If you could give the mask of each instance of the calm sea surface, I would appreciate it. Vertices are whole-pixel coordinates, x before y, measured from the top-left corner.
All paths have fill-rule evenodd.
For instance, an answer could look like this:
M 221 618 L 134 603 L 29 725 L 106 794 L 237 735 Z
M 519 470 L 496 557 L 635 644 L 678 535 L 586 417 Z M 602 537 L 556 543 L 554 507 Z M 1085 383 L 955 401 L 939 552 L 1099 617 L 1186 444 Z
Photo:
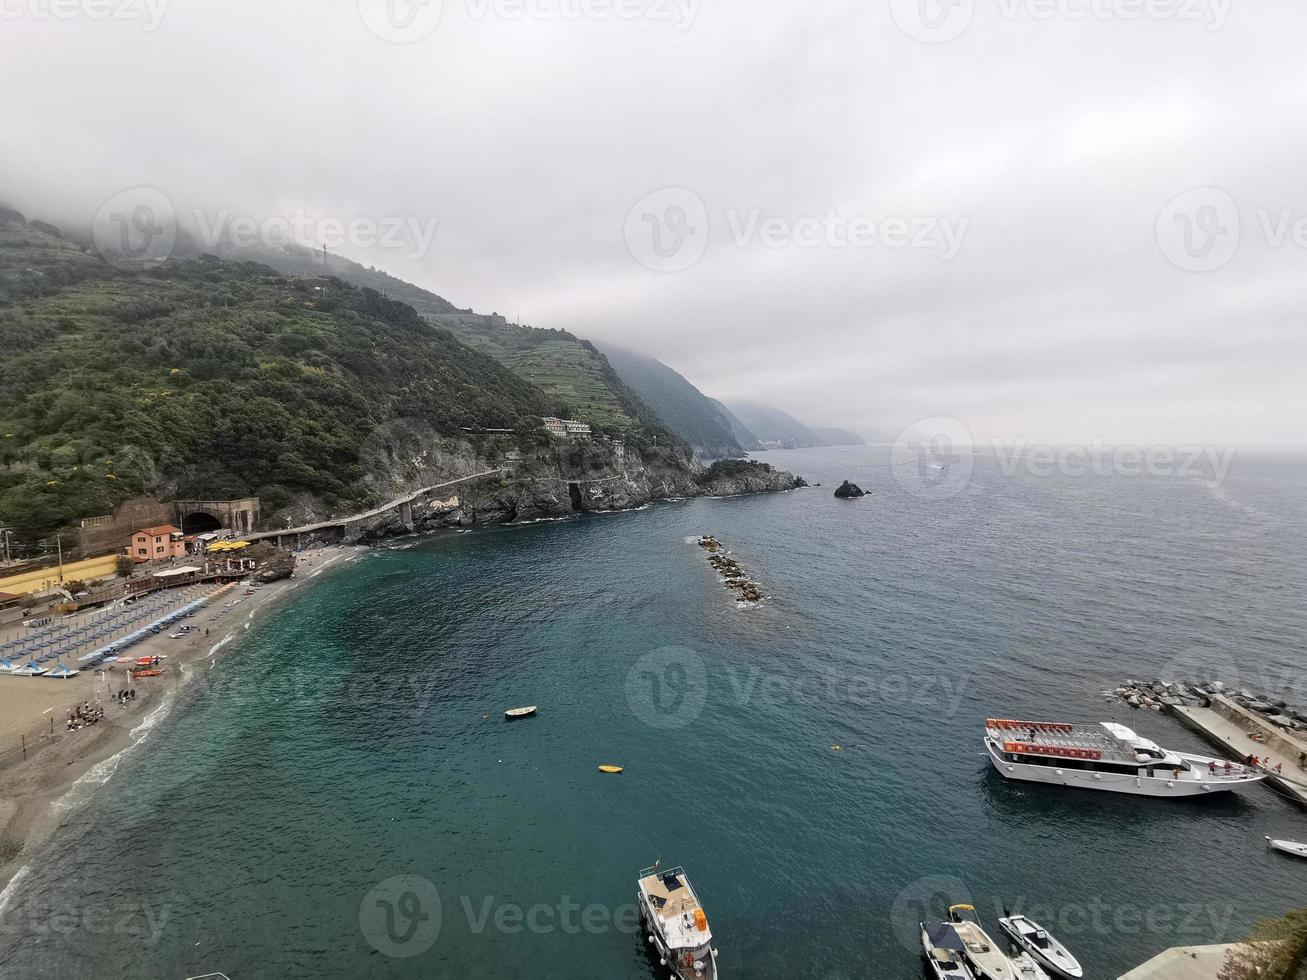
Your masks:
M 920 978 L 916 921 L 970 899 L 991 928 L 1004 903 L 1046 918 L 1097 978 L 1110 978 L 1168 946 L 1236 939 L 1255 918 L 1305 902 L 1307 865 L 1266 853 L 1264 835 L 1307 837 L 1307 815 L 1262 786 L 1222 799 L 1167 803 L 1004 783 L 987 767 L 978 741 L 987 715 L 1126 722 L 1171 746 L 1202 751 L 1202 743 L 1169 718 L 1103 702 L 1097 692 L 1132 677 L 1209 672 L 1306 702 L 1307 463 L 1287 458 L 1241 456 L 1220 488 L 1189 477 L 1006 476 L 993 457 L 979 457 L 965 490 L 944 500 L 910 494 L 893 477 L 886 449 L 783 452 L 764 457 L 826 486 L 785 495 L 663 504 L 634 513 L 404 542 L 332 569 L 230 645 L 84 807 L 77 807 L 10 896 L 0 924 L 0 975 L 7 977 L 306 977 L 644 978 L 661 976 L 632 920 L 636 871 L 655 862 L 685 865 L 710 915 L 725 978 Z M 717 534 L 773 597 L 763 607 L 738 611 L 688 537 Z M 831 497 L 843 477 L 873 492 L 855 503 Z M 538 718 L 507 725 L 503 709 L 536 703 Z M 599 775 L 603 763 L 625 766 L 623 776 Z

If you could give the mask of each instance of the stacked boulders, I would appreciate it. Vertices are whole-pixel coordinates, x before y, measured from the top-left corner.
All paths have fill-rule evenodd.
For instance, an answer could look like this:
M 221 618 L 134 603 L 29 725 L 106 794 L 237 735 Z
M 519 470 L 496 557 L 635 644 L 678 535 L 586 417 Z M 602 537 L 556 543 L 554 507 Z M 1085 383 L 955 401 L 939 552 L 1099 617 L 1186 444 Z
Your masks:
M 739 562 L 727 554 L 720 542 L 714 537 L 705 535 L 699 538 L 698 545 L 708 551 L 708 562 L 723 578 L 726 588 L 737 593 L 738 602 L 757 603 L 764 599 L 760 584 L 750 580 Z

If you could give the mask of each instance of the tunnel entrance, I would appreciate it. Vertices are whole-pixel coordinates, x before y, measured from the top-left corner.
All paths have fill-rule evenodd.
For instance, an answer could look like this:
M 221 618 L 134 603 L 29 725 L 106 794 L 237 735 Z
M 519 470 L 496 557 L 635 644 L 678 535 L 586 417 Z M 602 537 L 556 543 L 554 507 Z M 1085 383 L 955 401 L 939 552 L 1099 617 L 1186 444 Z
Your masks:
M 218 518 L 206 512 L 193 512 L 185 515 L 181 522 L 181 529 L 186 534 L 201 534 L 219 530 L 222 526 Z
M 569 483 L 569 493 L 571 501 L 572 511 L 580 513 L 585 512 L 585 508 L 579 483 Z

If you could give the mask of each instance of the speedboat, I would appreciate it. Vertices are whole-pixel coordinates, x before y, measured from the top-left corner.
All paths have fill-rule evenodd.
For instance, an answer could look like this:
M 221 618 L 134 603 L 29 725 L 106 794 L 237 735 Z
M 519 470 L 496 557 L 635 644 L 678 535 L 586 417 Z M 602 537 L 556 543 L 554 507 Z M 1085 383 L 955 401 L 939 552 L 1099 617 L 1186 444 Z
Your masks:
M 1307 844 L 1300 843 L 1286 840 L 1278 840 L 1267 837 L 1266 839 L 1270 847 L 1284 853 L 1303 858 L 1307 858 Z
M 973 980 L 974 976 L 967 965 L 963 955 L 965 946 L 952 923 L 942 923 L 930 928 L 924 923 L 920 923 L 921 937 L 924 953 L 934 975 L 938 980 Z
M 963 953 L 978 980 L 1017 980 L 1017 973 L 1013 963 L 1003 951 L 989 936 L 978 922 L 974 905 L 959 904 L 949 907 L 949 922 L 963 942 Z
M 1037 963 L 1058 975 L 1073 980 L 1083 977 L 1083 968 L 1064 946 L 1036 922 L 1023 915 L 1008 915 L 999 919 L 1000 927 L 1022 951 L 1030 955 Z
M 537 714 L 538 706 L 529 706 L 505 711 L 505 717 L 509 720 L 518 720 L 531 717 Z
M 988 719 L 983 743 L 991 763 L 1003 778 L 1154 797 L 1179 798 L 1225 792 L 1266 779 L 1265 773 L 1226 760 L 1167 750 L 1125 726 L 1111 722 L 1092 725 Z
M 664 872 L 657 866 L 639 871 L 639 905 L 648 943 L 659 956 L 660 964 L 671 969 L 675 980 L 717 980 L 718 974 L 716 964 L 717 951 L 713 946 L 706 915 L 683 869 L 678 866 Z

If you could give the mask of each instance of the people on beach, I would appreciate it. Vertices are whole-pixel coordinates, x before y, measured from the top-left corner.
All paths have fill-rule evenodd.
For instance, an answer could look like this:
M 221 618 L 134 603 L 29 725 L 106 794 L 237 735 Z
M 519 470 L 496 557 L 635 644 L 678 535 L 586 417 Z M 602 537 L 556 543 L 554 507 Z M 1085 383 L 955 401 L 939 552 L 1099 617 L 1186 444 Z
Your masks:
M 82 705 L 69 712 L 67 723 L 67 730 L 72 731 L 94 724 L 103 718 L 105 712 L 98 705 L 92 709 L 89 700 Z

